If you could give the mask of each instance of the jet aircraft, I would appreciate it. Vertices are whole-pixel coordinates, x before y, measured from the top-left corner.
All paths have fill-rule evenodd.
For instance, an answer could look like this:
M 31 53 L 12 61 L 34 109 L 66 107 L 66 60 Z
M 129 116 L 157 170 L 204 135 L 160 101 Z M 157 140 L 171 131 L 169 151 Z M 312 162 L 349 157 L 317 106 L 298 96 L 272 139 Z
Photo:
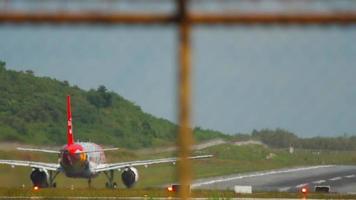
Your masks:
M 75 142 L 73 134 L 72 118 L 70 97 L 68 94 L 67 99 L 67 144 L 62 147 L 59 151 L 46 149 L 22 148 L 16 148 L 19 150 L 26 151 L 50 153 L 59 155 L 59 163 L 49 163 L 18 160 L 0 160 L 0 164 L 5 164 L 13 166 L 23 166 L 33 168 L 30 177 L 34 187 L 37 188 L 56 187 L 55 179 L 59 173 L 64 173 L 67 177 L 76 178 L 86 178 L 90 187 L 92 178 L 97 177 L 100 173 L 104 173 L 107 179 L 106 186 L 108 188 L 116 188 L 117 184 L 114 180 L 114 175 L 115 171 L 122 171 L 121 177 L 124 185 L 128 188 L 132 187 L 138 180 L 139 176 L 136 166 L 147 166 L 152 164 L 167 163 L 174 163 L 180 159 L 178 158 L 168 158 L 148 160 L 142 160 L 126 162 L 112 163 L 106 163 L 104 151 L 109 151 L 116 150 L 119 148 L 103 148 L 95 143 L 85 142 Z M 213 155 L 192 156 L 190 159 L 202 159 L 211 157 Z

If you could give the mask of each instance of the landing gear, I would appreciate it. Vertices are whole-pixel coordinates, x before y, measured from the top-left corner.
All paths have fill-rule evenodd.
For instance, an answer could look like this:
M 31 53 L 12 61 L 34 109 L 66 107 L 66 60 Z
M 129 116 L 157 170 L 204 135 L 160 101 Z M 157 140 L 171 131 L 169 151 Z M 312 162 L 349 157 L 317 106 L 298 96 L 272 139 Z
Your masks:
M 56 177 L 60 172 L 58 171 L 57 170 L 54 174 L 53 171 L 49 171 L 49 187 L 52 188 L 56 188 L 57 185 L 54 181 Z
M 106 182 L 105 186 L 107 187 L 105 188 L 115 189 L 117 188 L 117 184 L 118 183 L 114 182 L 114 170 L 111 170 L 107 172 L 105 171 L 104 173 L 106 176 L 108 180 L 108 182 Z
M 89 178 L 88 180 L 88 184 L 89 190 L 91 187 L 91 181 L 92 183 L 91 178 Z
M 109 182 L 105 182 L 107 183 L 105 184 L 106 188 L 111 189 L 117 189 L 117 183 L 115 182 L 112 183 L 112 185 L 111 187 Z

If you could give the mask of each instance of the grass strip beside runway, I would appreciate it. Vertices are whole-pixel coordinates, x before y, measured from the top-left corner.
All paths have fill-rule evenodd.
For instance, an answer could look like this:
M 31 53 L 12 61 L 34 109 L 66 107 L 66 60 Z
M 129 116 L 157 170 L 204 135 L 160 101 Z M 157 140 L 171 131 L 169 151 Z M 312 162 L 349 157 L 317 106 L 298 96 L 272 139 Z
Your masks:
M 137 198 L 146 199 L 152 199 L 169 198 L 173 199 L 177 195 L 174 193 L 170 193 L 163 188 L 159 189 L 122 189 L 118 190 L 102 189 L 77 189 L 73 190 L 67 189 L 41 189 L 37 191 L 27 189 L 13 188 L 0 188 L 0 199 L 7 199 L 11 198 L 16 199 L 124 199 L 133 199 Z M 248 194 L 236 194 L 232 191 L 203 190 L 192 190 L 192 197 L 197 198 L 220 199 L 249 198 L 267 198 L 290 199 L 302 199 L 303 195 L 299 193 L 268 192 Z M 351 195 L 332 194 L 311 193 L 307 195 L 307 199 L 356 199 L 356 194 Z

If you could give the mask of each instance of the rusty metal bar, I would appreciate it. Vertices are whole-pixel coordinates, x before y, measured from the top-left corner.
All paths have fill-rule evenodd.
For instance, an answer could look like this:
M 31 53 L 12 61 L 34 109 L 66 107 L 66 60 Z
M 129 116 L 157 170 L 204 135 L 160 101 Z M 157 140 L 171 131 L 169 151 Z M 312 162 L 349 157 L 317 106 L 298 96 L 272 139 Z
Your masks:
M 179 84 L 178 92 L 179 102 L 179 133 L 178 137 L 179 141 L 179 154 L 181 161 L 178 169 L 179 179 L 181 187 L 180 191 L 180 197 L 184 200 L 189 199 L 190 193 L 189 189 L 191 182 L 191 177 L 192 173 L 191 162 L 188 158 L 191 153 L 192 140 L 191 119 L 191 68 L 190 27 L 190 23 L 188 17 L 187 8 L 188 0 L 177 0 L 177 20 L 179 27 L 179 49 L 178 54 L 179 62 Z
M 288 24 L 292 24 L 311 25 L 315 24 L 319 25 L 338 24 L 356 24 L 356 12 L 345 13 L 345 12 L 335 13 L 299 13 L 295 14 L 283 13 L 262 13 L 228 14 L 213 14 L 215 13 L 207 14 L 197 14 L 192 13 L 189 17 L 192 23 L 197 24 L 204 24 L 208 25 L 221 24 L 261 24 L 265 25 L 272 24 L 281 24 L 279 25 Z
M 0 12 L 0 23 L 46 23 L 59 24 L 63 23 L 74 24 L 82 23 L 95 24 L 164 24 L 171 23 L 176 21 L 176 15 L 158 14 L 145 14 L 139 13 L 135 14 L 129 13 L 114 13 L 92 12 L 36 12 L 38 13 L 30 12 L 11 12 L 7 11 L 5 12 Z
M 68 24 L 85 23 L 122 24 L 160 24 L 179 23 L 179 20 L 176 15 L 166 14 L 121 13 L 87 12 L 34 12 L 6 11 L 4 12 L 0 12 L 0 23 L 70 23 Z M 356 11 L 347 13 L 344 12 L 340 13 L 336 12 L 332 13 L 300 13 L 296 14 L 280 13 L 234 13 L 228 14 L 208 13 L 194 13 L 186 14 L 185 19 L 187 21 L 193 25 L 198 24 L 208 25 L 223 24 L 292 24 L 311 25 L 315 24 L 320 25 L 337 24 L 341 25 L 348 24 L 356 24 Z

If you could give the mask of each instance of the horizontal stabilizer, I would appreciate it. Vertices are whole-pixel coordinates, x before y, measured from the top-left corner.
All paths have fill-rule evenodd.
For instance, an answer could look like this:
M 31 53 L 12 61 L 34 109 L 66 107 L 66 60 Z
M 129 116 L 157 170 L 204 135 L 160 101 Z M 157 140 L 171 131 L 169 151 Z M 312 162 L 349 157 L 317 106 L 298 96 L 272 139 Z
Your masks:
M 110 151 L 118 150 L 120 148 L 105 148 L 107 149 L 95 150 L 89 151 L 91 150 L 87 151 L 83 151 L 77 153 L 93 153 L 97 152 Z
M 60 151 L 44 149 L 25 148 L 19 147 L 16 149 L 22 151 L 40 152 L 48 153 L 59 154 L 60 152 Z M 112 151 L 120 149 L 118 148 L 107 148 L 105 149 L 89 151 L 82 151 L 78 152 L 78 154 L 83 153 L 91 153 L 107 151 Z
M 106 149 L 102 149 L 102 151 L 114 151 L 120 149 L 118 148 L 104 148 Z
M 51 153 L 59 154 L 60 152 L 55 150 L 41 149 L 26 148 L 18 147 L 17 150 L 24 151 L 38 152 Z

